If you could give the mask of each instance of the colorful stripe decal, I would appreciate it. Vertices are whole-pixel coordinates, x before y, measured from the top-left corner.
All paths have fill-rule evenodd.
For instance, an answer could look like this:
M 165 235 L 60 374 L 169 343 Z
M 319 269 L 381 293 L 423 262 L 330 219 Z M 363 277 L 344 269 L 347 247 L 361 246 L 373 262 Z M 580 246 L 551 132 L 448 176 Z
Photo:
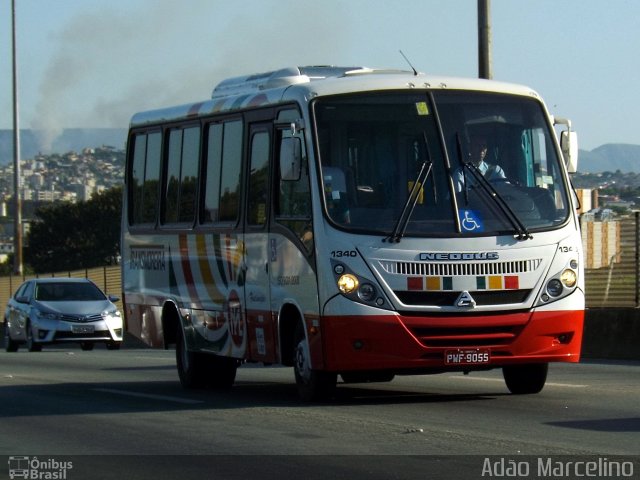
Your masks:
M 423 290 L 430 291 L 455 291 L 474 290 L 473 282 L 475 277 L 475 290 L 514 290 L 520 288 L 519 280 L 519 276 L 515 275 L 490 275 L 490 276 L 462 277 L 440 276 L 412 277 L 407 277 L 407 290 L 412 291 L 419 291 Z
M 206 246 L 206 237 L 203 235 L 196 235 L 196 242 L 198 257 L 198 263 L 203 282 L 207 292 L 211 300 L 216 303 L 223 303 L 225 299 L 224 295 L 220 291 L 216 286 L 215 280 L 209 264 L 209 259 Z
M 180 234 L 179 239 L 180 259 L 184 276 L 185 283 L 189 293 L 189 295 L 193 303 L 199 304 L 199 297 L 195 285 L 194 278 L 189 259 L 188 243 L 186 234 Z

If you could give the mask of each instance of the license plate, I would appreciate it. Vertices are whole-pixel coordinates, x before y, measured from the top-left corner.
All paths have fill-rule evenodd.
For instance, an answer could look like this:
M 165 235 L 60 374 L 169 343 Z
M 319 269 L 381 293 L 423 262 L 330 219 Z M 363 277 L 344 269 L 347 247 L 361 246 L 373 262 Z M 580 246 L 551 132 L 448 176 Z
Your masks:
M 73 325 L 72 328 L 72 332 L 76 334 L 89 334 L 94 333 L 94 326 L 92 325 Z
M 491 363 L 490 362 L 491 357 L 489 349 L 457 349 L 453 350 L 446 350 L 444 356 L 445 365 L 478 365 Z

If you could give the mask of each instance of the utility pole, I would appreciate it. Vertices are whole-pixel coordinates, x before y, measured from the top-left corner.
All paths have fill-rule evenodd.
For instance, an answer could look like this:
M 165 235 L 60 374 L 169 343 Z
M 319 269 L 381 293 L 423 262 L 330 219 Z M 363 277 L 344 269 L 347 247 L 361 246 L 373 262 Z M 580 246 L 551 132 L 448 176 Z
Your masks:
M 19 120 L 17 71 L 16 44 L 16 29 L 15 0 L 12 0 L 12 53 L 13 81 L 13 137 L 14 155 L 13 159 L 14 173 L 14 274 L 18 275 L 22 275 L 23 271 L 22 246 L 22 219 L 20 191 L 20 141 Z
M 477 0 L 478 20 L 478 54 L 479 78 L 489 79 L 493 79 L 491 50 L 492 44 L 491 34 L 490 13 L 490 0 Z

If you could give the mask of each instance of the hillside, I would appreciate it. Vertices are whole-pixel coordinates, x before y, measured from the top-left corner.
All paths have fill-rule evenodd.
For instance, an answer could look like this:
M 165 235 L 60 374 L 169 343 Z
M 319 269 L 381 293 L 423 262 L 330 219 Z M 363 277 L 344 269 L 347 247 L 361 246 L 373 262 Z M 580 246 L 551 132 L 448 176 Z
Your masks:
M 126 129 L 110 128 L 90 128 L 84 129 L 76 128 L 74 129 L 66 129 L 54 140 L 50 151 L 42 151 L 41 141 L 33 130 L 27 129 L 21 129 L 21 156 L 22 160 L 31 159 L 39 153 L 65 153 L 71 151 L 78 152 L 87 147 L 113 146 L 117 149 L 124 149 L 127 131 Z M 13 162 L 13 130 L 0 130 L 0 165 L 5 165 Z
M 585 173 L 594 173 L 607 171 L 614 172 L 618 170 L 624 173 L 634 172 L 640 174 L 640 145 L 622 144 L 605 144 L 591 151 L 579 150 L 578 171 Z
M 618 170 L 625 173 L 632 172 L 640 173 L 640 145 L 624 144 L 605 144 L 593 150 L 579 150 L 579 173 L 596 173 L 606 171 L 614 172 Z M 75 129 L 65 129 L 62 134 L 54 140 L 51 151 L 41 153 L 65 153 L 71 151 L 80 151 L 84 148 L 91 147 L 110 146 L 120 149 L 124 149 L 126 139 L 127 129 L 103 128 L 83 129 L 77 128 Z M 29 159 L 41 152 L 40 142 L 34 131 L 25 128 L 21 133 L 21 159 Z M 0 130 L 0 165 L 5 165 L 13 162 L 12 135 L 12 130 Z

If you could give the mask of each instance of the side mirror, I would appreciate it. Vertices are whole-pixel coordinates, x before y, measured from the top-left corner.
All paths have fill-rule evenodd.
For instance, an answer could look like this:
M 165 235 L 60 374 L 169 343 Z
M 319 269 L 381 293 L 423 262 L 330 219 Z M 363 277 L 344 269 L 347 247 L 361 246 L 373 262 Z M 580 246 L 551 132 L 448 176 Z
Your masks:
M 561 131 L 561 140 L 560 138 L 561 147 L 567 169 L 569 173 L 576 173 L 578 164 L 578 146 L 577 133 L 571 130 Z
M 282 139 L 280 149 L 280 160 L 279 164 L 281 180 L 290 181 L 296 181 L 300 179 L 301 173 L 301 159 L 302 155 L 301 142 L 300 138 L 296 137 L 287 137 Z

